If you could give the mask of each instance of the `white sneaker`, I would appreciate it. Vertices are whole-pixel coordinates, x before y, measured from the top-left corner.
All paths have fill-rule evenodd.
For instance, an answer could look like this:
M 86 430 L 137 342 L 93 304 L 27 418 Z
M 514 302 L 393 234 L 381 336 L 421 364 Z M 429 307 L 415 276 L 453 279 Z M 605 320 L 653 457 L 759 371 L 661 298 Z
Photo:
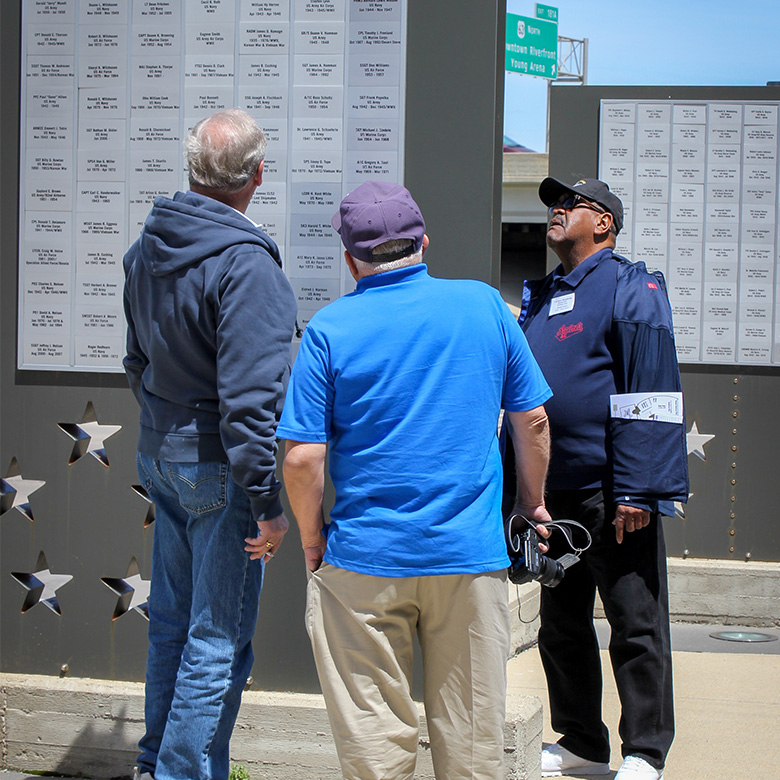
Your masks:
M 614 780 L 663 780 L 663 770 L 659 770 L 650 765 L 647 761 L 638 756 L 632 755 L 628 755 L 624 760 L 620 768 L 615 776 Z
M 571 773 L 579 775 L 607 775 L 610 771 L 608 763 L 601 763 L 591 762 L 573 753 L 557 743 L 543 749 L 541 755 L 541 777 L 553 777 Z M 624 780 L 629 780 L 627 776 Z
M 141 773 L 138 767 L 133 768 L 132 780 L 154 780 L 153 775 L 147 772 Z

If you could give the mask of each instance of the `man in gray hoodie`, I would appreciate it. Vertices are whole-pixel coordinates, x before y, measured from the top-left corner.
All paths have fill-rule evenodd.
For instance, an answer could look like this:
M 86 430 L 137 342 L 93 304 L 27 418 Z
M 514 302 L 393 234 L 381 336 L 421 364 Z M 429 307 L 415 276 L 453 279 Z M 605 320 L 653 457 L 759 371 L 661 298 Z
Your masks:
M 194 126 L 185 142 L 190 191 L 156 199 L 141 234 L 125 255 L 125 307 L 128 329 L 125 371 L 141 409 L 137 462 L 140 478 L 156 507 L 145 702 L 146 726 L 135 776 L 144 780 L 227 780 L 229 770 L 229 742 L 253 656 L 251 646 L 264 567 L 278 549 L 288 527 L 279 499 L 280 484 L 275 477 L 275 432 L 289 371 L 296 302 L 274 241 L 243 214 L 264 174 L 265 134 L 245 112 L 234 109 L 217 113 Z M 267 554 L 253 562 L 243 548 L 248 537 L 259 537 Z

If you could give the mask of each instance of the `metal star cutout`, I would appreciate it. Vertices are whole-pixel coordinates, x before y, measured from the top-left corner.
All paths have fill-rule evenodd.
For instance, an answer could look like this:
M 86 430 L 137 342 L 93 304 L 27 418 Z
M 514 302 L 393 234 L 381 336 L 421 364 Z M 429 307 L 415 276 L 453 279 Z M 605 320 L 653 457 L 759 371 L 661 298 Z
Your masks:
M 115 578 L 105 577 L 101 578 L 103 583 L 119 596 L 112 618 L 112 622 L 131 610 L 135 610 L 148 621 L 148 601 L 151 581 L 142 579 L 137 562 L 133 555 L 130 560 L 125 578 Z
M 680 501 L 675 501 L 674 504 L 675 516 L 683 520 L 687 519 L 686 518 L 685 513 L 685 505 Z M 688 501 L 695 494 L 691 492 L 688 495 Z
M 52 574 L 49 568 L 44 552 L 40 551 L 36 566 L 36 571 L 29 573 L 12 572 L 11 576 L 27 589 L 27 594 L 21 610 L 22 615 L 39 602 L 44 604 L 58 616 L 62 615 L 56 594 L 57 590 L 73 579 L 73 575 L 65 574 Z
M 145 489 L 139 485 L 131 485 L 132 490 L 149 504 L 143 526 L 144 529 L 150 526 L 155 520 L 155 505 Z
M 103 444 L 105 440 L 119 431 L 122 426 L 118 425 L 102 425 L 98 423 L 95 411 L 91 400 L 87 404 L 81 423 L 58 423 L 58 427 L 71 437 L 75 443 L 67 465 L 71 465 L 86 454 L 90 454 L 106 467 L 109 468 L 109 461 Z
M 708 434 L 703 434 L 699 433 L 695 420 L 686 436 L 687 452 L 688 456 L 693 453 L 702 460 L 706 462 L 706 456 L 703 449 L 704 445 L 714 438 L 716 435 Z
M 5 477 L 0 479 L 0 491 L 2 495 L 0 499 L 0 516 L 14 507 L 31 522 L 35 521 L 28 498 L 31 494 L 46 484 L 45 481 L 39 480 L 24 479 L 21 475 L 20 469 L 16 457 L 12 457 Z

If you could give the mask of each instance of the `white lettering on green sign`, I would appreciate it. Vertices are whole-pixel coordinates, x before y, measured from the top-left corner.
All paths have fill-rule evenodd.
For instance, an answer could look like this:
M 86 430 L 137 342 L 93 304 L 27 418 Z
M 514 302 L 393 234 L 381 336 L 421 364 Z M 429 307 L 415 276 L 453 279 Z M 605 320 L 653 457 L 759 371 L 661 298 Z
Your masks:
M 505 70 L 554 79 L 557 75 L 557 23 L 511 14 L 507 14 L 506 35 Z
M 555 7 L 545 5 L 538 3 L 536 5 L 536 11 L 535 15 L 537 19 L 542 19 L 552 21 L 558 23 L 558 9 Z

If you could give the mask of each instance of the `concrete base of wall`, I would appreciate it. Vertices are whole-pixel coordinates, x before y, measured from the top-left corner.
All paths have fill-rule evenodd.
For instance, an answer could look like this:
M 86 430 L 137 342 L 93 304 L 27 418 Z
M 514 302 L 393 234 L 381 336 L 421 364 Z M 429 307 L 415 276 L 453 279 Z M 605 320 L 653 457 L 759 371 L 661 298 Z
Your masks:
M 0 676 L 0 733 L 3 769 L 60 775 L 84 775 L 96 778 L 129 778 L 137 756 L 137 743 L 143 732 L 143 684 L 9 674 Z M 336 780 L 341 777 L 323 699 L 317 695 L 249 691 L 245 693 L 231 744 L 231 761 L 245 765 L 253 780 Z M 511 696 L 508 701 L 505 735 L 505 777 L 509 780 L 539 780 L 542 725 L 541 702 L 534 696 Z M 420 746 L 416 778 L 434 780 L 426 723 L 421 712 Z
M 768 562 L 740 562 L 694 559 L 668 559 L 670 618 L 674 622 L 765 627 L 780 626 L 780 563 Z M 534 582 L 517 587 L 509 585 L 513 647 L 517 652 L 535 644 L 539 625 L 538 615 L 540 586 Z M 603 606 L 596 596 L 595 617 L 604 618 Z
M 509 582 L 509 602 L 511 625 L 511 646 L 514 654 L 536 644 L 539 627 L 539 599 L 540 587 L 537 583 L 533 582 L 518 586 Z
M 669 560 L 670 608 L 673 620 L 683 622 L 749 626 L 780 626 L 780 563 L 768 562 L 738 562 L 711 560 Z
M 780 563 L 768 562 L 740 562 L 692 559 L 668 559 L 670 614 L 672 622 L 707 623 L 715 625 L 762 626 L 780 626 Z M 604 617 L 602 603 L 597 599 L 596 617 Z

